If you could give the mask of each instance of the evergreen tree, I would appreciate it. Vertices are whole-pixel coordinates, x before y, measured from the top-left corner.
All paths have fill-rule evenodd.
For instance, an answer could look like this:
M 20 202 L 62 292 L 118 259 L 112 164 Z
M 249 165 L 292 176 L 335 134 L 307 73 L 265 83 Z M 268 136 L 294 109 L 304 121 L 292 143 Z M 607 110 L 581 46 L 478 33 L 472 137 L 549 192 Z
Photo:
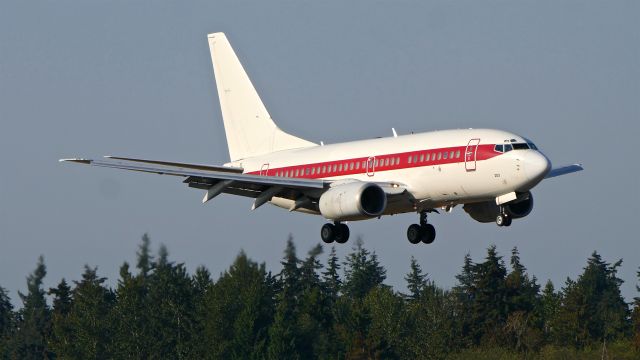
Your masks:
M 411 299 L 415 300 L 419 298 L 427 285 L 427 274 L 423 274 L 421 267 L 415 258 L 412 255 L 410 262 L 410 272 L 404 277 L 407 282 L 407 287 L 410 293 L 408 296 Z
M 543 290 L 538 310 L 542 319 L 543 323 L 542 331 L 547 339 L 550 339 L 553 331 L 554 331 L 553 326 L 561 305 L 561 294 L 557 293 L 551 280 L 548 280 Z
M 506 269 L 501 256 L 497 255 L 495 244 L 488 248 L 486 260 L 475 266 L 474 283 L 472 289 L 473 302 L 471 308 L 471 312 L 474 336 L 474 340 L 476 344 L 481 342 L 491 345 L 497 345 L 501 343 L 503 339 L 503 334 L 501 330 L 506 322 L 508 311 L 507 295 L 505 277 L 506 279 Z
M 168 252 L 165 246 L 161 245 L 158 253 L 158 257 L 153 267 L 154 271 L 149 280 L 148 303 L 153 304 L 153 310 L 149 315 L 148 327 L 154 340 L 151 344 L 150 353 L 150 358 L 172 358 L 177 359 L 190 357 L 191 334 L 195 326 L 195 305 L 194 301 L 195 295 L 191 277 L 187 273 L 183 264 L 175 264 L 168 259 Z
M 327 296 L 332 302 L 336 301 L 341 289 L 342 282 L 339 275 L 340 266 L 339 262 L 339 258 L 337 257 L 335 247 L 332 247 L 327 262 L 326 270 L 322 274 L 322 282 L 324 290 Z
M 7 292 L 3 287 L 0 287 L 0 358 L 9 358 L 9 340 L 12 336 L 14 331 L 14 317 L 13 308 Z
M 640 296 L 634 298 L 634 306 L 632 319 L 633 329 L 633 341 L 636 351 L 640 352 Z M 638 281 L 638 285 L 636 285 L 636 290 L 640 293 L 640 269 L 637 273 Z
M 207 315 L 206 302 L 207 294 L 212 291 L 213 283 L 209 270 L 203 266 L 198 266 L 195 273 L 192 278 L 194 289 L 194 297 L 195 317 L 192 332 L 190 357 L 195 358 L 202 359 L 207 357 L 207 341 L 204 330 Z
M 58 355 L 68 354 L 72 354 L 73 345 L 75 341 L 74 334 L 74 330 L 71 325 L 68 316 L 71 310 L 72 304 L 72 291 L 65 279 L 62 279 L 58 286 L 49 290 L 49 295 L 53 295 L 53 305 L 51 313 L 52 328 L 49 343 L 51 350 Z
M 47 339 L 50 329 L 51 324 L 50 317 L 50 311 L 45 298 L 45 292 L 42 287 L 43 280 L 46 275 L 46 268 L 43 257 L 40 255 L 36 268 L 32 274 L 27 277 L 27 294 L 18 293 L 23 303 L 23 307 L 18 313 L 17 330 L 11 347 L 13 352 L 12 357 L 22 359 L 39 359 L 51 357 L 51 354 L 47 346 Z
M 364 248 L 362 239 L 358 238 L 356 241 L 356 246 L 353 250 L 353 252 L 348 255 L 345 264 L 345 281 L 343 285 L 344 294 L 355 299 L 363 299 L 369 291 L 383 283 L 386 278 L 386 271 L 379 262 L 376 254 L 371 252 Z
M 275 285 L 272 276 L 266 272 L 264 263 L 260 265 L 248 259 L 245 253 L 241 252 L 237 257 L 229 270 L 225 272 L 206 295 L 206 301 L 207 317 L 205 321 L 205 333 L 208 357 L 218 359 L 258 359 L 266 357 L 267 331 L 273 320 Z
M 72 292 L 72 305 L 68 314 L 69 325 L 73 331 L 72 336 L 74 340 L 69 349 L 70 353 L 60 353 L 56 355 L 65 358 L 102 359 L 111 358 L 112 354 L 110 353 L 113 330 L 111 322 L 111 311 L 115 298 L 115 294 L 103 285 L 106 279 L 97 275 L 97 269 L 86 266 L 81 281 L 75 281 L 75 287 Z
M 556 342 L 562 345 L 572 345 L 580 348 L 593 343 L 599 343 L 625 337 L 628 331 L 629 326 L 628 322 L 629 314 L 628 308 L 620 292 L 620 287 L 622 280 L 617 277 L 617 269 L 621 264 L 621 260 L 612 265 L 605 262 L 598 253 L 594 252 L 588 261 L 584 271 L 575 282 L 568 280 L 563 292 L 562 305 L 557 318 L 557 325 Z
M 139 275 L 144 278 L 148 277 L 150 273 L 153 269 L 153 259 L 151 255 L 150 244 L 150 239 L 147 233 L 143 234 L 141 241 L 142 242 L 137 253 L 137 267 L 139 271 Z
M 476 272 L 475 265 L 472 261 L 471 255 L 467 253 L 464 258 L 462 270 L 456 277 L 458 283 L 453 289 L 452 294 L 455 299 L 456 317 L 456 329 L 459 333 L 463 344 L 470 345 L 475 341 L 474 336 L 474 327 L 472 315 L 472 306 L 476 292 L 474 287 Z

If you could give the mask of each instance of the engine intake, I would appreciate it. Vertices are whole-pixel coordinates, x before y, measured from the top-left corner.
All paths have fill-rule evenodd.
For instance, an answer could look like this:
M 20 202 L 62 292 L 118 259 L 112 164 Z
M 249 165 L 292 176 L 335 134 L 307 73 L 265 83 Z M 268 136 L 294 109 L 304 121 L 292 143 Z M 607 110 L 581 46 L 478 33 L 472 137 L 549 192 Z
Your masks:
M 387 198 L 383 189 L 379 186 L 373 183 L 359 182 L 351 182 L 333 187 L 323 193 L 319 200 L 319 208 L 320 212 L 325 218 L 336 221 L 359 220 L 380 216 L 386 208 L 387 202 Z
M 465 204 L 463 208 L 474 220 L 484 223 L 494 222 L 500 211 L 499 206 L 494 203 L 496 202 L 483 202 L 481 203 Z M 533 208 L 533 198 L 530 192 L 518 195 L 523 200 L 515 200 L 515 201 L 504 205 L 505 211 L 507 215 L 514 219 L 522 218 L 530 214 Z

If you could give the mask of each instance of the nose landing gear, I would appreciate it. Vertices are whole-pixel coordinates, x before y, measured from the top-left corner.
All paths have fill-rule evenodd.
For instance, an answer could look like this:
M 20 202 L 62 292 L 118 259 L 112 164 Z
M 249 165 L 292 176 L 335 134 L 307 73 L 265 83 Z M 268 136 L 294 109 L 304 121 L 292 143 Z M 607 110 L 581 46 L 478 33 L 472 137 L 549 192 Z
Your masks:
M 321 229 L 321 237 L 323 242 L 328 243 L 336 242 L 342 244 L 346 242 L 349 238 L 350 232 L 348 226 L 339 222 L 335 222 L 334 224 L 328 223 L 323 225 Z
M 499 227 L 503 227 L 503 226 L 507 227 L 511 225 L 512 221 L 512 218 L 504 211 L 504 207 L 500 205 L 500 212 L 498 216 L 496 218 L 496 223 Z
M 427 223 L 427 211 L 421 211 L 420 214 L 420 224 L 413 224 L 408 227 L 407 232 L 407 237 L 410 243 L 415 244 L 422 242 L 426 244 L 431 244 L 435 239 L 436 235 L 436 231 L 433 225 Z

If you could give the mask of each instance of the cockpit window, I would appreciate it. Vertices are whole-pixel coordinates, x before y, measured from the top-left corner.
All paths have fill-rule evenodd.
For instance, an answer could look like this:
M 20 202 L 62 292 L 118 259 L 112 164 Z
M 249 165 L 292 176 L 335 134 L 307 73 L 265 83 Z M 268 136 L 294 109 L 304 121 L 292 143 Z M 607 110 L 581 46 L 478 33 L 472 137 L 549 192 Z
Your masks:
M 513 143 L 512 145 L 514 150 L 524 150 L 529 149 L 529 148 L 528 144 L 524 143 Z
M 512 150 L 513 150 L 512 145 L 510 144 L 504 144 L 504 152 L 508 152 Z
M 498 144 L 497 146 L 496 144 L 494 150 L 497 152 L 502 152 L 500 153 L 504 152 L 504 146 L 502 144 Z
M 531 142 L 528 143 L 528 144 L 530 148 L 534 150 L 538 150 L 538 148 Z

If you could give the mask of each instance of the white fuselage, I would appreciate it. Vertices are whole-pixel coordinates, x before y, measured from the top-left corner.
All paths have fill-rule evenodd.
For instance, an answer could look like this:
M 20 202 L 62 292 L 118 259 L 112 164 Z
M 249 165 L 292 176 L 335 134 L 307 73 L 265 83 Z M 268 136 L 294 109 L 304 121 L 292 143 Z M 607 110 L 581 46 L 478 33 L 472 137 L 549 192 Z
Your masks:
M 526 138 L 505 131 L 485 129 L 463 129 L 430 132 L 279 151 L 265 155 L 243 159 L 230 164 L 245 168 L 245 173 L 260 175 L 296 178 L 353 179 L 370 182 L 386 182 L 396 183 L 405 187 L 415 200 L 411 203 L 390 203 L 385 214 L 409 212 L 427 208 L 494 200 L 499 196 L 514 192 L 526 192 L 540 182 L 550 169 L 550 161 L 533 146 L 511 151 L 496 151 L 496 145 L 531 144 Z M 291 208 L 292 200 L 274 197 L 271 202 L 280 207 Z

